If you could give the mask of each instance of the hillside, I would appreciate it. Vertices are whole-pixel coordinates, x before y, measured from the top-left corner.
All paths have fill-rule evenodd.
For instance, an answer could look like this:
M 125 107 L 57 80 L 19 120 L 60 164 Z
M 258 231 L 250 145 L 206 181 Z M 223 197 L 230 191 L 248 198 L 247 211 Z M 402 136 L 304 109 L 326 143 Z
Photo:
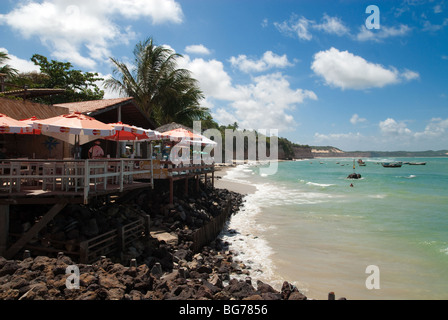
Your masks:
M 431 150 L 423 151 L 343 151 L 337 148 L 330 146 L 312 146 L 312 153 L 314 157 L 355 157 L 359 158 L 374 157 L 448 157 L 448 150 L 441 150 L 435 151 Z

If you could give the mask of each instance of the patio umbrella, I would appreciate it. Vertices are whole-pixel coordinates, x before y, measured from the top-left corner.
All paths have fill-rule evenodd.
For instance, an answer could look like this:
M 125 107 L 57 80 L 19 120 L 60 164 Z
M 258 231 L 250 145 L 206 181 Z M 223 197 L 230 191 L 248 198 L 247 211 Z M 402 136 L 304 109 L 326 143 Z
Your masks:
M 72 113 L 58 116 L 42 120 L 37 120 L 33 121 L 33 128 L 41 130 L 42 134 L 50 136 L 67 142 L 73 145 L 77 144 L 82 145 L 100 137 L 110 136 L 115 134 L 115 129 L 111 126 L 78 112 L 74 112 Z
M 116 141 L 142 141 L 155 140 L 160 139 L 160 133 L 149 129 L 145 129 L 138 127 L 122 123 L 121 121 L 117 123 L 109 123 L 115 130 L 115 134 L 104 138 L 104 139 Z
M 193 144 L 205 144 L 216 145 L 217 143 L 210 139 L 202 135 L 198 134 L 196 134 L 190 131 L 183 128 L 178 128 L 165 132 L 161 133 L 161 136 L 165 138 L 170 138 L 171 140 L 176 139 L 182 139 L 182 143 Z
M 22 122 L 18 120 L 16 120 L 4 114 L 0 114 L 0 134 L 9 133 L 27 133 L 32 132 L 33 128 L 27 124 Z
M 32 134 L 39 135 L 41 134 L 41 130 L 37 129 L 34 129 L 33 126 L 34 121 L 40 120 L 42 119 L 39 119 L 34 116 L 33 117 L 26 119 L 21 119 L 20 122 L 24 123 L 30 126 L 33 129 L 29 132 L 25 132 L 22 134 Z
M 204 136 L 196 134 L 192 132 L 183 128 L 178 128 L 169 131 L 163 132 L 161 134 L 162 138 L 170 138 L 171 140 L 176 139 L 181 139 L 185 140 L 186 139 L 190 141 L 194 139 L 200 139 Z

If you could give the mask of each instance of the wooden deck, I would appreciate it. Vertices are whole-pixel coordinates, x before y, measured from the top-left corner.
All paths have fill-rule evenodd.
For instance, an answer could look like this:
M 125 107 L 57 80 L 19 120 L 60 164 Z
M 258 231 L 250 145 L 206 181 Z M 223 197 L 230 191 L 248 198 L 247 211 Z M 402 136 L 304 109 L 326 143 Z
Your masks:
M 170 192 L 169 201 L 173 205 L 174 187 L 174 181 L 184 180 L 185 193 L 188 194 L 188 185 L 189 179 L 196 179 L 196 187 L 199 191 L 199 181 L 203 178 L 206 185 L 211 178 L 211 184 L 214 185 L 214 164 L 191 164 L 175 165 L 168 161 L 128 159 L 75 160 L 71 159 L 61 160 L 8 159 L 0 161 L 0 256 L 12 257 L 25 247 L 30 240 L 34 237 L 60 212 L 70 203 L 87 204 L 94 197 L 118 194 L 135 189 L 154 188 L 154 179 L 168 179 Z M 21 205 L 23 204 L 51 204 L 52 208 L 24 234 L 12 244 L 8 243 L 9 235 L 9 223 L 10 205 Z M 83 257 L 86 261 L 91 258 Z
M 84 160 L 42 160 L 13 159 L 0 161 L 0 204 L 44 203 L 53 199 L 67 198 L 74 202 L 81 202 L 87 204 L 90 198 L 101 195 L 139 188 L 152 187 L 152 182 L 143 183 L 134 180 L 134 175 L 143 174 L 152 175 L 152 169 L 140 169 L 138 160 L 118 159 Z

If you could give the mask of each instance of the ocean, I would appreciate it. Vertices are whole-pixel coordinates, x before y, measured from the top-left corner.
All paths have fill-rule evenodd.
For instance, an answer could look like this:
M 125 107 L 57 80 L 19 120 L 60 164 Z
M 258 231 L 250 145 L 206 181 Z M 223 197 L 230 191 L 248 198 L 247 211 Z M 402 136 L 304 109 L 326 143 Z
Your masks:
M 253 280 L 260 279 L 279 289 L 284 281 L 292 283 L 311 299 L 327 299 L 329 292 L 334 292 L 337 298 L 370 300 L 377 299 L 448 299 L 448 158 L 373 158 L 363 159 L 367 166 L 353 166 L 353 158 L 324 158 L 299 161 L 279 162 L 277 173 L 273 175 L 260 174 L 261 165 L 251 164 L 240 165 L 228 171 L 223 179 L 252 185 L 256 187 L 256 192 L 246 196 L 244 206 L 230 219 L 228 227 L 231 232 L 222 233 L 222 237 L 238 255 L 234 258 L 241 261 L 249 268 Z M 392 161 L 415 162 L 426 162 L 426 165 L 404 165 L 400 168 L 385 168 L 379 163 Z M 354 172 L 361 174 L 361 179 L 348 181 L 347 176 Z

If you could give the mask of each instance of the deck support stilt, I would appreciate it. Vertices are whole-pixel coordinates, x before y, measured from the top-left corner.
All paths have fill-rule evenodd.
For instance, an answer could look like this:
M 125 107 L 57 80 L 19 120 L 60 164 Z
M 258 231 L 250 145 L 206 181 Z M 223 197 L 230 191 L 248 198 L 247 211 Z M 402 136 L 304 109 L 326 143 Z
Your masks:
M 4 256 L 5 253 L 7 248 L 7 244 L 9 232 L 9 205 L 0 205 L 0 256 Z
M 33 237 L 37 236 L 38 232 L 41 230 L 67 205 L 67 201 L 62 201 L 53 205 L 51 209 L 42 217 L 42 219 L 33 226 L 16 242 L 6 251 L 5 256 L 8 259 L 12 259 Z

